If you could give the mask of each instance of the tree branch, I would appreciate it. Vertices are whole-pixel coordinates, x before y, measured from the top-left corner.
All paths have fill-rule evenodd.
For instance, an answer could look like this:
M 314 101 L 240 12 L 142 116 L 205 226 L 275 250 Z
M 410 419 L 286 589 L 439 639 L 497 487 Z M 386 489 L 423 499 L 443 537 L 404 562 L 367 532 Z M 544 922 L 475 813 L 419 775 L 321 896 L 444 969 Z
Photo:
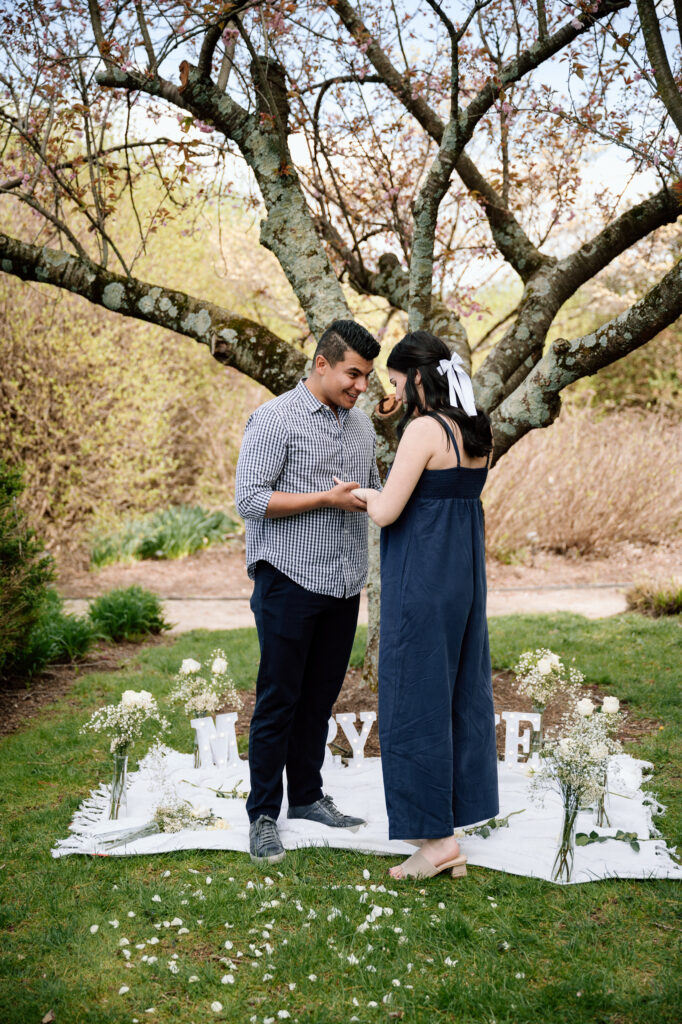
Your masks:
M 470 139 L 476 126 L 508 86 L 518 81 L 545 62 L 591 28 L 597 21 L 609 16 L 630 5 L 631 0 L 598 0 L 596 12 L 582 13 L 556 31 L 553 35 L 539 39 L 536 43 L 502 66 L 498 75 L 488 79 L 486 83 L 462 112 L 460 144 L 462 148 Z
M 163 136 L 153 140 L 138 142 L 127 142 L 98 150 L 98 157 L 104 157 L 122 151 L 129 151 L 142 148 L 151 148 L 162 145 L 168 148 L 174 144 L 170 138 Z M 84 156 L 80 155 L 70 159 L 54 164 L 52 169 L 56 172 L 66 169 L 77 169 L 85 164 L 86 160 Z M 0 183 L 0 190 L 6 192 L 18 188 L 22 183 L 24 179 L 22 174 Z M 44 154 L 42 154 L 45 165 L 49 166 Z
M 557 339 L 523 382 L 492 415 L 496 458 L 500 458 L 512 445 L 531 430 L 549 425 L 559 413 L 561 390 L 574 381 L 593 374 L 645 344 L 682 315 L 682 261 L 680 261 L 650 291 L 627 310 L 590 334 L 572 341 Z
M 141 0 L 135 0 L 135 6 L 140 30 L 149 61 L 149 70 L 152 75 L 156 75 L 158 69 L 158 65 L 142 6 Z
M 517 220 L 505 206 L 501 197 L 486 181 L 466 154 L 462 152 L 455 165 L 455 170 L 467 188 L 479 199 L 489 222 L 494 241 L 504 258 L 519 274 L 524 281 L 539 267 L 548 260 L 532 243 Z M 422 97 L 414 94 L 408 77 L 401 75 L 369 32 L 360 18 L 347 0 L 335 0 L 334 9 L 353 38 L 361 45 L 367 45 L 366 54 L 378 73 L 379 78 L 412 115 L 426 132 L 440 145 L 445 127 L 443 121 Z
M 496 408 L 515 387 L 518 382 L 514 375 L 524 367 L 526 374 L 540 358 L 547 332 L 561 305 L 584 284 L 632 245 L 665 224 L 675 222 L 682 210 L 682 195 L 674 188 L 662 190 L 628 210 L 572 254 L 539 270 L 526 285 L 517 319 L 486 359 L 475 375 L 476 400 L 489 412 Z
M 674 122 L 679 132 L 682 133 L 682 95 L 676 83 L 671 70 L 661 32 L 659 18 L 656 12 L 653 0 L 637 0 L 638 11 L 648 57 L 652 67 L 659 93 L 667 110 Z M 679 27 L 682 33 L 682 23 Z
M 220 362 L 234 367 L 277 394 L 293 387 L 303 374 L 306 362 L 305 355 L 258 323 L 182 292 L 153 285 L 135 278 L 113 273 L 62 251 L 32 245 L 0 233 L 0 269 L 21 279 L 49 284 L 69 291 L 117 313 L 160 326 L 193 339 L 209 347 L 212 355 Z
M 181 66 L 182 83 L 179 89 L 159 77 L 148 79 L 141 75 L 112 68 L 95 76 L 101 85 L 142 91 L 162 98 L 208 122 L 236 143 L 256 178 L 268 216 L 261 224 L 261 243 L 276 255 L 304 311 L 313 335 L 318 338 L 333 319 L 351 316 L 343 292 L 317 234 L 295 168 L 288 161 L 276 125 L 261 124 L 257 116 L 251 115 L 210 80 L 199 76 L 196 69 L 184 60 Z

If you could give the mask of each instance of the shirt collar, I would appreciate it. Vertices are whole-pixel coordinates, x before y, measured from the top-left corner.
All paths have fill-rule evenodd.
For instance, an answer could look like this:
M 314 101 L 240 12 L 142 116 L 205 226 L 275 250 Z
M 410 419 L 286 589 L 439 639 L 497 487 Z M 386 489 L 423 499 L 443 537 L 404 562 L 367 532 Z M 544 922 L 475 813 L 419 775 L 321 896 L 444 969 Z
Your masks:
M 314 395 L 306 385 L 307 378 L 302 378 L 297 384 L 295 389 L 297 396 L 302 403 L 309 411 L 314 412 L 327 409 L 334 416 L 333 410 Z M 342 425 L 348 414 L 349 410 L 338 407 L 339 421 Z

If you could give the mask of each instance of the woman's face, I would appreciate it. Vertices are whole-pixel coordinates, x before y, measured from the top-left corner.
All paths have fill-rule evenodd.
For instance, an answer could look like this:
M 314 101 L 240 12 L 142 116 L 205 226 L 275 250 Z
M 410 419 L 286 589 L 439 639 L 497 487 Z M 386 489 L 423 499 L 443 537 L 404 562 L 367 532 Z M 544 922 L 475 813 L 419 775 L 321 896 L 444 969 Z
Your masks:
M 398 402 L 404 402 L 404 393 L 407 376 L 405 373 L 394 369 L 389 369 L 389 381 L 392 386 L 395 387 L 395 397 Z
M 395 396 L 397 401 L 406 404 L 405 393 L 405 387 L 407 379 L 406 373 L 393 369 L 389 368 L 389 381 L 395 388 Z M 423 389 L 421 383 L 421 377 L 418 370 L 415 376 L 415 385 L 421 400 L 424 401 Z

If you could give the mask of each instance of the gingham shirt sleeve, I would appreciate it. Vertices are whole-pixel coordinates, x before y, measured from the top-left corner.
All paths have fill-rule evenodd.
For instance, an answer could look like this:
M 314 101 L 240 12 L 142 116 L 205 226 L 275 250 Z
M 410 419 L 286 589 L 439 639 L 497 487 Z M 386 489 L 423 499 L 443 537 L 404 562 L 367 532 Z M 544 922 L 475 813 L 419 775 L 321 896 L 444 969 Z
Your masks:
M 264 519 L 269 502 L 276 483 L 284 467 L 287 455 L 287 430 L 281 418 L 274 412 L 263 407 L 252 414 L 247 423 L 237 465 L 235 487 L 235 502 L 238 513 L 243 519 Z

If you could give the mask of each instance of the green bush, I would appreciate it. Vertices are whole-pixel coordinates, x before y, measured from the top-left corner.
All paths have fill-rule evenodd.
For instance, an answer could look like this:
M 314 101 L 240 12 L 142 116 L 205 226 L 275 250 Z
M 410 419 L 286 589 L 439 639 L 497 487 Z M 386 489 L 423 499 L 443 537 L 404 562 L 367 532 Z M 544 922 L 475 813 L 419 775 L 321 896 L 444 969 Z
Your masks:
M 90 622 L 98 634 L 116 642 L 135 639 L 148 634 L 158 634 L 171 627 L 163 617 L 161 605 L 158 596 L 138 586 L 115 589 L 92 600 L 89 609 Z
M 183 557 L 212 544 L 223 541 L 237 526 L 237 522 L 221 511 L 209 512 L 198 506 L 174 506 L 127 522 L 117 531 L 95 539 L 91 551 L 91 563 L 98 567 L 117 562 L 133 559 L 171 559 Z
M 669 584 L 661 584 L 657 585 L 647 582 L 637 584 L 626 593 L 627 608 L 655 618 L 665 616 L 682 614 L 682 586 L 672 580 Z
M 22 651 L 44 605 L 47 586 L 54 576 L 54 564 L 52 558 L 43 552 L 43 544 L 26 525 L 24 516 L 17 503 L 24 488 L 21 471 L 0 460 L 0 623 L 0 677 L 13 669 L 13 664 Z
M 56 591 L 48 590 L 40 615 L 19 652 L 12 663 L 12 670 L 16 675 L 31 676 L 43 669 L 49 663 L 72 662 L 84 656 L 98 638 L 98 634 L 88 619 L 63 612 L 63 601 Z

